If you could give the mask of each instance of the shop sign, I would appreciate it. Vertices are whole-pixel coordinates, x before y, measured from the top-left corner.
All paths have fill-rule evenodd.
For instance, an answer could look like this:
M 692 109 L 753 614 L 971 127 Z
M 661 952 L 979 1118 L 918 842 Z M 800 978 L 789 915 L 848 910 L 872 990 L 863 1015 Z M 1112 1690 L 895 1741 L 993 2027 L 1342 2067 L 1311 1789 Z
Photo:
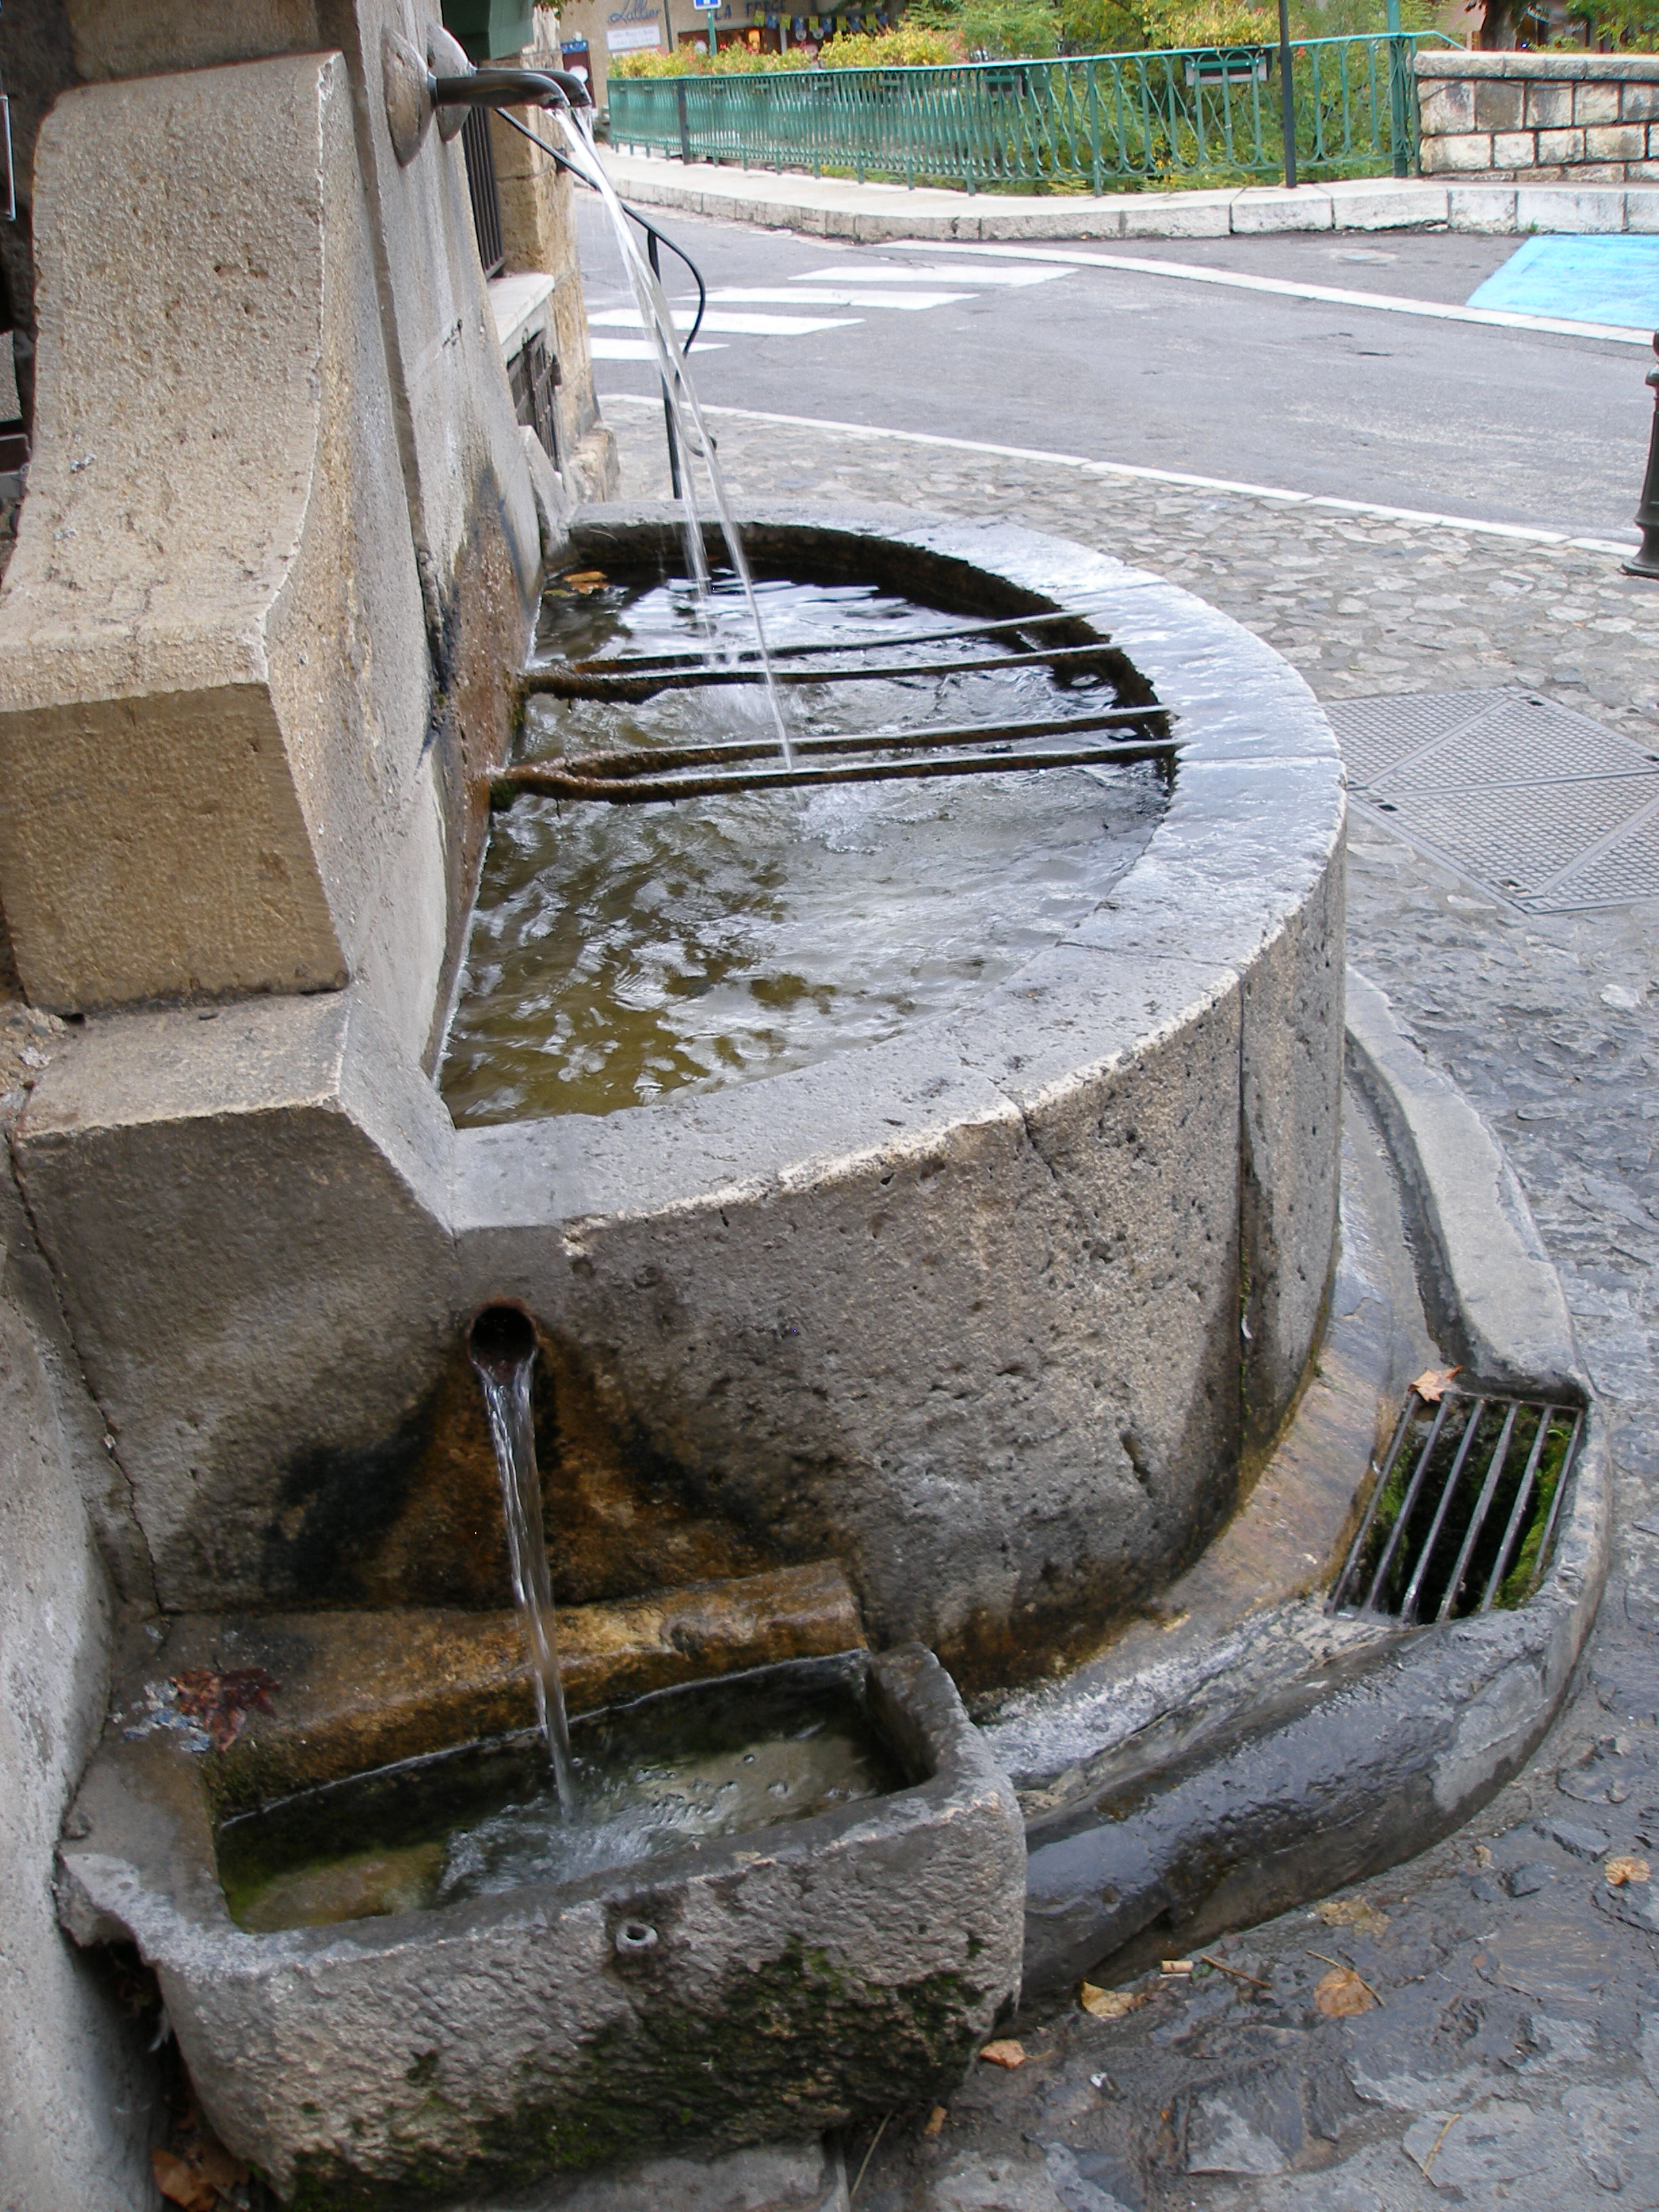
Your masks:
M 611 54 L 658 48 L 661 42 L 661 18 L 657 9 L 646 6 L 645 0 L 626 0 L 626 5 L 609 15 L 606 35 L 606 47 Z

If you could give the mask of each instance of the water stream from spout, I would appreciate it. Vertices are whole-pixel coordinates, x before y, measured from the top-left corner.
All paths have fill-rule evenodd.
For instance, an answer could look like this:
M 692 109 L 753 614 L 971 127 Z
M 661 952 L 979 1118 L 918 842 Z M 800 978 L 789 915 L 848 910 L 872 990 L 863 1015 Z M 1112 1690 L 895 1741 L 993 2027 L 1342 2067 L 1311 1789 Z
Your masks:
M 556 1646 L 556 1625 L 534 1437 L 531 1380 L 537 1349 L 534 1327 L 518 1308 L 498 1304 L 479 1313 L 468 1333 L 468 1351 L 481 1385 L 501 1483 L 513 1588 L 530 1652 L 538 1715 L 552 1765 L 562 1810 L 569 1820 L 576 1808 L 573 1759 Z
M 684 532 L 688 564 L 696 592 L 707 611 L 706 631 L 712 643 L 717 632 L 712 612 L 710 578 L 692 495 L 692 458 L 702 460 L 729 560 L 744 592 L 765 679 L 764 693 L 784 763 L 793 766 L 793 755 L 779 689 L 774 679 L 760 608 L 739 530 L 734 521 L 714 441 L 707 428 L 666 299 L 658 278 L 633 240 L 627 215 L 591 144 L 574 114 L 567 109 L 557 113 L 571 166 L 598 194 L 611 224 L 647 336 L 653 347 L 678 450 Z

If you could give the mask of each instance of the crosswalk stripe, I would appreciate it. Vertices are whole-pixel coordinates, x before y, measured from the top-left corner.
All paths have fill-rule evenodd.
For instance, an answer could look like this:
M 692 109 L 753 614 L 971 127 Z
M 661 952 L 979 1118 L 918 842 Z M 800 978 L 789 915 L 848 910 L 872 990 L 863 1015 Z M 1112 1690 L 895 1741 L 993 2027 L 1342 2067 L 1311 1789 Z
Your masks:
M 860 318 L 819 319 L 732 312 L 711 307 L 704 314 L 702 330 L 742 335 L 796 337 L 851 326 Z M 631 307 L 596 312 L 589 315 L 590 327 L 640 329 L 641 325 L 638 311 Z
M 593 335 L 588 340 L 591 358 L 599 361 L 655 362 L 657 356 L 653 345 L 644 337 L 632 338 Z M 721 343 L 704 344 L 700 335 L 695 351 L 699 360 L 704 354 L 725 349 Z
M 879 283 L 909 283 L 918 281 L 961 283 L 961 268 L 920 264 L 913 267 L 875 266 L 860 261 L 852 265 L 798 274 L 792 281 L 797 284 L 845 283 L 850 276 L 860 285 Z M 987 267 L 973 270 L 973 283 L 1019 287 L 1049 282 L 1067 274 L 1066 268 Z
M 724 287 L 709 294 L 710 302 L 799 303 L 819 306 L 877 307 L 915 312 L 933 308 L 974 298 L 972 292 L 915 291 L 911 292 L 851 289 Z

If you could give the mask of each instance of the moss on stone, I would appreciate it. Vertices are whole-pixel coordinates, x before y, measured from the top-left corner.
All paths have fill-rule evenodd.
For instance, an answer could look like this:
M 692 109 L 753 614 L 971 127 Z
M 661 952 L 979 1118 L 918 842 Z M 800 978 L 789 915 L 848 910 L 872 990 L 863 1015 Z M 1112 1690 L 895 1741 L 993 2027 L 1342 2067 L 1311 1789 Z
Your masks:
M 513 2102 L 497 2113 L 459 2115 L 433 2081 L 419 2111 L 395 2124 L 395 2166 L 374 2175 L 325 2150 L 301 2160 L 292 2202 L 300 2212 L 404 2212 L 465 2191 L 523 2186 L 552 2170 L 579 2171 L 681 2150 L 714 2154 L 789 2136 L 804 2136 L 904 2105 L 939 2101 L 957 2081 L 977 2039 L 969 2018 L 984 1993 L 957 1972 L 939 1973 L 896 1987 L 871 1986 L 839 1972 L 828 1955 L 793 1943 L 756 1972 L 733 1975 L 699 2002 L 683 1983 L 671 1989 L 642 1973 L 632 2025 L 611 2029 L 586 2045 L 564 2081 L 526 2081 Z

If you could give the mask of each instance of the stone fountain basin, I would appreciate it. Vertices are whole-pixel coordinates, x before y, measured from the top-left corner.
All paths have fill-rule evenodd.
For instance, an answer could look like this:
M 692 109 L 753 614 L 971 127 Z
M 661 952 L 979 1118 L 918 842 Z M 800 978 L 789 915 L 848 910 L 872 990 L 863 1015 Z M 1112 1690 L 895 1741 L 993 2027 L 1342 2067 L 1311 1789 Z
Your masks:
M 60 1862 L 59 1911 L 78 1941 L 132 1941 L 153 1968 L 202 2105 L 227 2142 L 289 2196 L 315 2204 L 439 2200 L 692 2143 L 728 2148 L 775 2136 L 782 2113 L 802 2137 L 866 2113 L 942 2097 L 1018 1988 L 1025 1851 L 1018 1807 L 935 1658 L 915 1647 L 856 1659 L 872 1715 L 914 1780 L 890 1796 L 562 1883 L 540 1884 L 430 1910 L 266 1936 L 233 1923 L 215 1869 L 216 1753 L 191 1753 L 175 1730 L 107 1730 L 67 1825 Z M 635 1948 L 639 1923 L 656 1932 L 649 1949 Z
M 775 1077 L 616 1113 L 460 1129 L 363 990 L 93 1018 L 53 1056 L 14 1145 L 30 1212 L 57 1269 L 77 1350 L 119 1449 L 111 1509 L 133 1516 L 164 1611 L 505 1604 L 505 1560 L 468 1532 L 499 1528 L 494 1467 L 477 1407 L 464 1451 L 435 1430 L 463 1330 L 482 1304 L 510 1297 L 536 1316 L 563 1404 L 588 1408 L 580 1451 L 547 1455 L 550 1529 L 586 1532 L 562 1604 L 836 1557 L 877 1643 L 925 1643 L 972 1690 L 1030 1678 L 1081 1651 L 1183 1569 L 1228 1516 L 1243 1463 L 1273 1437 L 1304 1376 L 1327 1296 L 1336 1224 L 1343 987 L 1343 775 L 1334 736 L 1306 684 L 1274 651 L 1187 592 L 1090 550 L 1015 527 L 928 520 L 900 510 L 754 510 L 739 518 L 762 574 L 862 578 L 934 604 L 996 615 L 1091 600 L 1095 620 L 1172 712 L 1184 749 L 1167 810 L 1140 856 L 1090 917 L 959 1014 Z M 569 559 L 621 574 L 674 559 L 674 510 L 611 507 L 582 515 Z
M 1104 556 L 1007 526 L 924 525 L 910 516 L 755 512 L 742 520 L 756 574 L 866 580 L 945 606 L 994 613 L 1098 599 L 1095 623 L 1174 714 L 1183 751 L 1166 812 L 1143 853 L 1092 915 L 961 1013 L 778 1076 L 617 1112 L 460 1129 L 455 1136 L 457 1236 L 468 1279 L 523 1301 L 548 1330 L 581 1345 L 600 1382 L 664 1458 L 687 1468 L 716 1504 L 843 1559 L 877 1638 L 916 1636 L 975 1689 L 1036 1672 L 1180 1570 L 1231 1510 L 1240 1462 L 1275 1433 L 1311 1355 L 1330 1276 L 1336 1221 L 1342 1031 L 1345 787 L 1336 744 L 1313 695 L 1278 653 L 1188 593 Z M 678 562 L 672 511 L 596 507 L 577 520 L 570 562 L 625 576 Z

